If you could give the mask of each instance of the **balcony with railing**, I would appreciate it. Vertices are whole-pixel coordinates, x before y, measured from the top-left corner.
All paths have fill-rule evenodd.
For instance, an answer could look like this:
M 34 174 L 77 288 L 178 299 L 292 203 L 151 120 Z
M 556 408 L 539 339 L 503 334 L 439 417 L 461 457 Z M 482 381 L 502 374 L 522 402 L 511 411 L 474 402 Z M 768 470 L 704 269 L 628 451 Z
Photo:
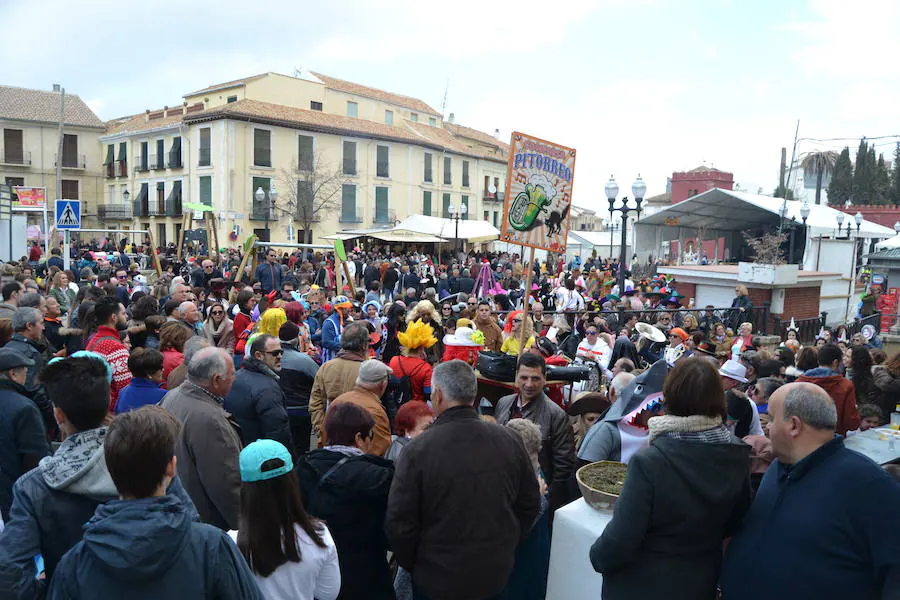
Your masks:
M 250 220 L 259 220 L 264 221 L 267 219 L 271 221 L 275 219 L 275 213 L 271 207 L 267 207 L 264 203 L 258 203 L 254 200 L 250 215 Z
M 504 202 L 505 198 L 505 193 L 501 191 L 492 194 L 488 191 L 484 191 L 483 196 L 483 200 L 487 202 Z
M 127 161 L 123 160 L 118 160 L 113 163 L 113 171 L 115 177 L 125 177 L 127 174 Z
M 152 170 L 165 170 L 165 155 L 149 154 L 149 168 Z
M 66 169 L 73 169 L 82 170 L 86 169 L 86 155 L 68 155 L 64 154 L 62 160 L 61 168 Z M 54 156 L 54 166 L 57 166 L 58 154 Z
M 148 172 L 150 169 L 149 157 L 146 155 L 139 155 L 135 157 L 134 164 L 134 168 L 135 172 Z
M 0 153 L 0 164 L 7 166 L 22 166 L 27 167 L 31 165 L 31 152 L 7 149 Z
M 395 210 L 383 210 L 375 209 L 373 217 L 373 224 L 380 225 L 393 225 L 395 221 Z
M 148 209 L 147 216 L 166 216 L 166 202 L 162 200 L 151 199 L 148 203 Z
M 132 218 L 134 206 L 127 204 L 107 204 L 98 206 L 98 216 L 101 221 L 107 221 L 128 220 Z M 133 204 L 136 206 L 138 203 L 136 200 Z M 136 215 L 140 216 L 144 215 Z
M 346 224 L 357 224 L 362 223 L 363 220 L 360 214 L 354 210 L 353 212 L 346 211 L 342 211 L 339 217 L 339 223 Z

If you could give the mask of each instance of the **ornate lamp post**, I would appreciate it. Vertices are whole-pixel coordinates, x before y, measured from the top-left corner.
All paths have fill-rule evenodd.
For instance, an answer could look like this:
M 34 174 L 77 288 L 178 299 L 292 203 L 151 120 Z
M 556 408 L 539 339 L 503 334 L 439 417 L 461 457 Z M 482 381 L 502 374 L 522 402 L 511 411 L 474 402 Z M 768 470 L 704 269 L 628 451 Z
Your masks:
M 646 191 L 646 185 L 639 174 L 632 186 L 632 191 L 637 207 L 628 206 L 628 197 L 623 197 L 621 207 L 615 207 L 615 197 L 618 192 L 618 187 L 612 176 L 605 188 L 609 205 L 609 210 L 611 214 L 616 211 L 622 214 L 621 226 L 620 261 L 617 277 L 619 293 L 623 294 L 625 290 L 625 276 L 627 256 L 626 239 L 628 213 L 636 212 L 639 219 L 641 207 Z
M 266 242 L 271 241 L 270 234 L 269 222 L 271 214 L 274 210 L 275 204 L 278 194 L 273 181 L 267 194 L 261 187 L 258 187 L 254 195 L 258 204 L 261 204 L 266 201 L 266 197 L 268 196 L 268 202 L 266 202 L 264 206 L 265 214 L 265 230 Z

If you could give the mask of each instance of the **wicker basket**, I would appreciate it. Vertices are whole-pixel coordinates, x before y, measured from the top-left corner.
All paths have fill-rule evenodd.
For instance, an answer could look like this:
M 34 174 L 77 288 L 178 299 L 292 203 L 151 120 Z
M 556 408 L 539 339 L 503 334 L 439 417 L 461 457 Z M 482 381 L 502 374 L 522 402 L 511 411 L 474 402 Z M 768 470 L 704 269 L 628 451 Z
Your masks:
M 583 481 L 582 476 L 586 470 L 591 470 L 599 465 L 621 465 L 622 463 L 611 461 L 599 461 L 582 466 L 576 473 L 576 479 L 583 497 L 588 505 L 597 510 L 611 510 L 619 495 L 613 494 L 599 490 L 588 485 Z

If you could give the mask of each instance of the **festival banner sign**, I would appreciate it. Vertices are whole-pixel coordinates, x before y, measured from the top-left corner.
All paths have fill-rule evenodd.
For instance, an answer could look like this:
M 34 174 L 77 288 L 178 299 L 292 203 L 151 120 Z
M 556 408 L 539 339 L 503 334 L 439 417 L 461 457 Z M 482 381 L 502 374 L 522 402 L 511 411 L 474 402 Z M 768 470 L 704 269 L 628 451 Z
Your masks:
M 12 205 L 12 211 L 23 210 L 43 210 L 46 205 L 46 188 L 14 186 L 13 190 Z
M 500 240 L 511 243 L 558 253 L 565 253 L 568 231 L 576 153 L 574 149 L 514 131 L 511 137 L 503 220 Z

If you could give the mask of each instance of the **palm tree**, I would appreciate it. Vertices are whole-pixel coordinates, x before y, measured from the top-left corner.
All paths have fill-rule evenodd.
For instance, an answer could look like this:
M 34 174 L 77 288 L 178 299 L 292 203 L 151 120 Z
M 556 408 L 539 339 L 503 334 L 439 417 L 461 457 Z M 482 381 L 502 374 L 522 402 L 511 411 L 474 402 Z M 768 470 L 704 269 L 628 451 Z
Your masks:
M 820 205 L 821 192 L 824 176 L 832 173 L 836 162 L 838 158 L 838 153 L 832 151 L 810 152 L 802 158 L 800 163 L 804 172 L 813 171 L 816 173 L 816 183 L 815 204 Z M 832 200 L 837 201 L 837 199 Z

